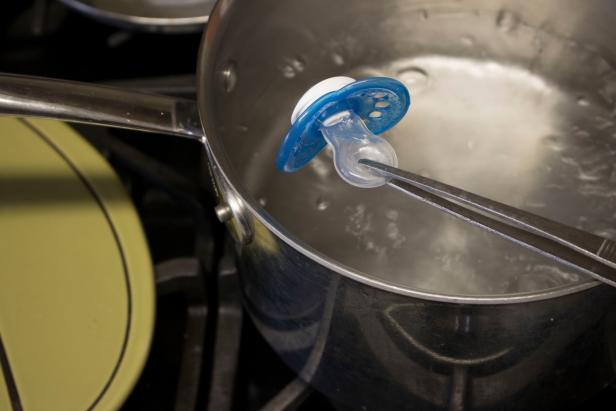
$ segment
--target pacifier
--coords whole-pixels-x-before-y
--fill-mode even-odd
[[[402,83],[394,79],[385,77],[376,77],[358,81],[349,77],[333,77],[322,81],[310,88],[300,99],[294,109],[291,118],[291,126],[281,145],[276,160],[276,165],[279,170],[290,173],[299,170],[311,161],[328,143],[333,150],[335,167],[339,175],[348,183],[358,187],[371,188],[386,184],[390,178],[359,163],[361,159],[371,160],[394,167],[398,167],[398,160],[394,149],[387,141],[378,135],[392,128],[404,117],[410,105],[410,94]]]

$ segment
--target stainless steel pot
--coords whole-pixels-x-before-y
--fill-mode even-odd
[[[273,159],[297,98],[311,85],[325,77],[342,74],[395,76],[408,83],[414,102],[408,117],[389,137],[399,153],[402,168],[431,175],[441,181],[616,239],[616,132],[613,115],[616,98],[616,47],[612,41],[616,4],[609,1],[465,1],[353,1],[332,5],[331,1],[220,0],[213,12],[204,38],[199,63],[199,103],[97,87],[10,76],[0,77],[0,108],[7,113],[46,116],[168,133],[193,138],[205,145],[222,204],[216,209],[236,239],[246,307],[263,335],[291,368],[337,403],[360,409],[558,409],[584,398],[614,380],[614,309],[616,291],[387,190],[360,190],[346,185],[335,176],[326,153],[294,176],[276,173]]]

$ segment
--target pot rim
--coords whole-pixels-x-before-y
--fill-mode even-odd
[[[150,16],[128,15],[100,8],[83,2],[78,0],[60,0],[64,5],[80,12],[100,21],[131,28],[139,28],[153,31],[184,32],[197,31],[209,21],[209,14],[192,16],[178,17],[156,17]]]
[[[206,78],[211,70],[215,70],[215,62],[211,45],[215,45],[218,32],[224,24],[224,16],[236,0],[218,0],[210,14],[210,22],[204,31],[199,52],[197,71],[197,98],[201,122],[205,133],[204,148],[208,155],[208,159],[215,164],[221,177],[243,203],[245,210],[253,216],[280,240],[306,257],[334,272],[348,278],[381,290],[405,296],[434,301],[462,304],[493,305],[515,304],[552,299],[584,291],[604,284],[592,279],[577,283],[537,292],[495,295],[473,296],[443,294],[400,286],[392,282],[371,278],[366,274],[338,262],[306,244],[277,222],[243,187],[232,166],[223,144],[216,136],[215,129],[207,118],[212,118],[207,114],[206,96],[209,87],[213,87]]]

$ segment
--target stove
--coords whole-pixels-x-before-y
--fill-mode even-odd
[[[202,150],[191,141],[168,136],[82,125],[72,126],[104,155],[123,181],[135,205],[144,228],[155,268],[157,299],[156,323],[149,359],[139,380],[122,409],[172,410],[334,410],[327,399],[313,390],[282,363],[260,335],[242,308],[237,267],[234,260],[232,242],[214,215],[215,196],[205,177],[207,170]],[[125,31],[93,21],[52,0],[11,1],[0,16],[0,71],[94,82],[191,98],[195,96],[195,68],[201,34],[168,34]],[[578,409],[611,410],[616,400],[616,387],[609,387]]]

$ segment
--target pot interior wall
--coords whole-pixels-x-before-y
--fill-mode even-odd
[[[211,138],[221,140],[241,185],[262,204],[266,212],[306,244],[369,277],[411,289],[455,296],[515,295],[562,289],[590,281],[586,276],[448,216],[386,188],[364,190],[349,186],[337,176],[327,150],[296,174],[282,174],[275,169],[274,156],[289,125],[290,114],[297,100],[309,86],[329,76],[350,75],[359,78],[376,75],[396,77],[408,86],[413,101],[408,116],[386,136],[398,152],[400,167],[616,240],[616,133],[614,106],[616,87],[613,44],[616,3],[608,1],[469,2],[359,1],[348,2],[263,0],[247,2],[227,2],[220,7],[230,7],[211,47],[214,64],[209,69],[207,123]]]

